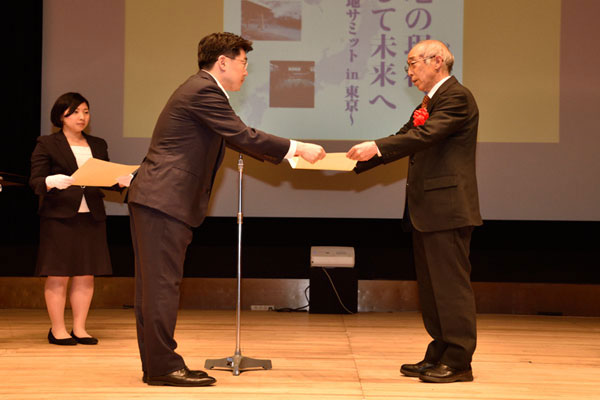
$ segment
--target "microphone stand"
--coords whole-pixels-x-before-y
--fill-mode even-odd
[[[243,163],[242,155],[240,152],[238,162],[239,179],[238,196],[238,211],[237,215],[238,233],[237,266],[237,293],[236,316],[236,348],[233,356],[219,359],[206,359],[205,366],[206,369],[218,369],[231,370],[234,376],[239,376],[244,370],[259,369],[271,369],[272,365],[270,360],[255,359],[242,356],[240,346],[241,305],[241,251],[242,229],[243,216],[242,211],[242,195]]]

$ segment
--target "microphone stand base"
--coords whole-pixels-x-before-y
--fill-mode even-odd
[[[255,359],[242,356],[241,353],[237,353],[230,357],[218,359],[207,359],[205,363],[205,369],[231,370],[234,376],[239,376],[241,372],[248,370],[264,369],[267,370],[273,368],[270,360]]]

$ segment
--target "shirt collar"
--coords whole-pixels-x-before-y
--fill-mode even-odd
[[[451,76],[447,76],[435,84],[431,90],[427,93],[428,97],[431,99],[435,93],[443,83],[449,79],[450,79]]]
[[[223,92],[227,98],[228,99],[230,98],[228,94],[219,81],[215,76],[208,71],[204,69],[201,70],[209,74],[216,82],[219,87]]]

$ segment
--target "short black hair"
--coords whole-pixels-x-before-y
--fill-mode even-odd
[[[200,69],[210,69],[217,60],[220,55],[224,55],[228,57],[233,58],[240,54],[240,51],[243,50],[247,53],[252,50],[252,41],[247,40],[240,36],[227,32],[219,32],[217,33],[213,33],[201,39],[198,45],[198,65]]]
[[[82,103],[86,103],[89,109],[89,104],[88,100],[78,93],[73,92],[69,92],[60,96],[55,102],[51,110],[50,117],[52,123],[55,127],[59,128],[63,128],[63,116],[69,117]],[[66,110],[68,110],[66,114],[65,113]]]

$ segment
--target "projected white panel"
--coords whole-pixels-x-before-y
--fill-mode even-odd
[[[404,71],[407,51],[419,40],[443,38],[455,56],[454,76],[462,80],[463,0],[434,1],[430,0],[351,1],[299,0],[224,0],[224,30],[242,35],[254,42],[254,49],[249,55],[249,74],[241,91],[231,96],[232,105],[247,124],[283,136],[300,139],[340,140],[377,138],[394,132],[405,123],[404,118],[423,96],[411,84]]]

